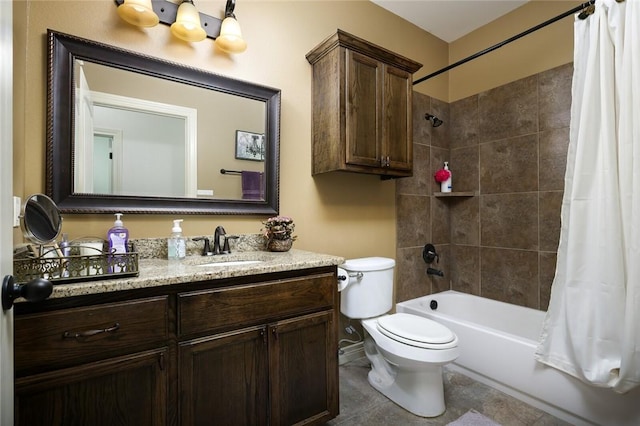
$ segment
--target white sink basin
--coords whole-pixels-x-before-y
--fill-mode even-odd
[[[264,263],[260,260],[238,260],[236,261],[224,261],[207,263],[198,265],[198,266],[203,267],[216,267],[235,266],[248,265],[253,264]]]

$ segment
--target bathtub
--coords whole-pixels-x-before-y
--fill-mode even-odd
[[[446,291],[396,304],[396,310],[430,318],[450,328],[459,338],[460,355],[450,368],[499,390],[575,425],[640,425],[640,392],[637,388],[625,394],[618,394],[610,390],[589,386],[566,374],[535,361],[533,357],[545,312],[454,291]],[[437,302],[437,308],[432,309],[433,301]]]

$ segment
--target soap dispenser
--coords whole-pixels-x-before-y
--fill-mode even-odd
[[[186,256],[186,240],[182,233],[181,223],[184,221],[182,219],[178,219],[173,221],[172,235],[168,240],[168,260],[183,260]]]
[[[124,215],[121,213],[115,213],[116,219],[113,226],[108,230],[107,235],[107,239],[109,247],[109,253],[126,253],[128,244],[129,236],[129,232],[127,228],[125,228],[121,218]]]
[[[452,190],[452,173],[450,169],[449,170],[448,162],[444,162],[444,165],[443,169],[449,172],[449,176],[446,180],[441,182],[441,192],[445,193],[453,191]]]

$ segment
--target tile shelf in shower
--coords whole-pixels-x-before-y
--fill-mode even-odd
[[[438,198],[462,197],[473,197],[478,195],[478,191],[466,191],[462,192],[435,192],[433,195]]]

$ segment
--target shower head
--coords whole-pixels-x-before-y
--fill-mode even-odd
[[[438,118],[434,115],[426,113],[424,118],[432,122],[432,126],[435,127],[437,127],[443,124],[443,121]]]

